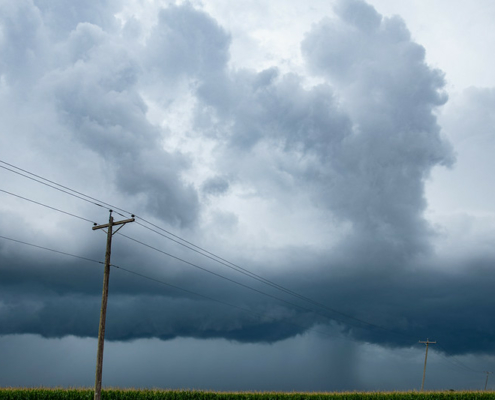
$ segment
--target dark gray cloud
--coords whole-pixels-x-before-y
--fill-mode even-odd
[[[172,225],[231,258],[279,283],[346,314],[385,327],[386,331],[321,308],[315,313],[314,307],[212,263],[131,225],[122,231],[158,247],[285,300],[277,301],[162,256],[116,235],[113,263],[254,311],[255,315],[139,279],[120,270],[112,270],[107,339],[121,341],[145,338],[218,338],[251,343],[271,343],[296,336],[315,326],[362,341],[393,347],[409,347],[417,339],[433,338],[441,340],[449,353],[486,352],[494,349],[491,292],[495,277],[489,268],[491,258],[480,255],[449,271],[440,268],[431,245],[436,233],[425,219],[425,182],[435,166],[451,166],[455,158],[449,144],[443,138],[434,112],[446,102],[443,73],[426,65],[424,49],[414,42],[400,17],[384,18],[363,1],[339,1],[334,19],[324,19],[310,30],[300,46],[309,72],[322,83],[310,85],[302,75],[282,73],[276,66],[262,71],[228,68],[230,35],[211,17],[187,4],[162,9],[148,36],[129,37],[128,26],[121,28],[110,15],[119,10],[118,3],[94,4],[83,12],[59,7],[58,3],[26,2],[3,5],[1,58],[3,98],[12,93],[12,102],[30,116],[19,138],[43,151],[43,158],[63,177],[67,157],[84,170],[86,162],[96,173],[83,184],[88,191],[113,196],[161,224]],[[33,262],[35,255],[17,250],[16,245],[0,242],[1,268],[0,334],[39,334],[47,337],[96,336],[101,268],[91,268],[79,260],[67,264],[50,257]],[[344,231],[332,246],[288,245],[251,245],[234,210],[208,215],[208,206],[236,190],[260,203],[272,203],[275,214],[288,219],[307,207],[326,216],[319,224],[334,223]],[[149,122],[153,101],[166,111],[179,96],[191,96],[191,121],[184,138],[212,143],[211,160],[193,184],[184,178],[194,163],[194,151],[185,146],[182,152],[167,143],[175,134],[168,125]],[[62,239],[68,248],[101,260],[103,236],[86,230],[77,246],[72,242],[68,228],[48,235]],[[345,376],[355,377],[353,346],[339,355],[349,360]],[[240,238],[232,250],[222,250],[225,235]],[[210,218],[217,222],[216,230],[203,230],[202,220]],[[5,119],[12,126],[23,119],[20,110]],[[80,177],[67,171],[66,180],[80,182]],[[69,14],[64,24],[52,24]],[[7,236],[9,229],[4,225],[0,231]],[[297,224],[295,232],[307,228]]]
[[[227,192],[230,186],[228,181],[225,177],[219,176],[214,177],[210,178],[204,182],[202,186],[202,190],[205,194],[210,195],[214,195],[214,196],[223,194]]]

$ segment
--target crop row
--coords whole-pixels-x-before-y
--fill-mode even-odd
[[[112,400],[116,399],[123,400],[495,400],[495,392],[477,392],[473,391],[465,392],[392,392],[388,393],[380,392],[360,393],[356,392],[342,393],[317,393],[247,392],[230,393],[226,392],[198,391],[142,390],[130,390],[108,389],[102,391],[102,400]],[[93,391],[89,389],[7,389],[0,389],[0,400],[93,400]]]

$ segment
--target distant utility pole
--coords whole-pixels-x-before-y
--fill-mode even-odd
[[[127,223],[134,222],[134,214],[131,219],[114,222],[112,215],[112,210],[110,210],[109,222],[108,224],[100,225],[96,225],[91,229],[95,230],[107,228],[107,239],[105,259],[102,300],[100,318],[98,338],[97,360],[94,396],[94,400],[101,400],[102,373],[103,356],[105,329],[106,314],[108,295],[108,290],[110,267],[111,248],[112,236]],[[112,228],[117,225],[122,225],[113,234],[112,232]]]
[[[487,371],[483,371],[487,374],[486,377],[485,385],[484,389],[486,392],[488,380],[489,376],[489,374],[493,373],[488,371]]]
[[[424,367],[421,389],[422,392],[424,388],[425,376],[427,360],[428,350],[430,344],[434,344],[437,342],[432,342],[427,339],[427,341],[419,341],[419,343],[422,343],[426,345],[426,349]]]

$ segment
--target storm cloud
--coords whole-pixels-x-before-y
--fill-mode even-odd
[[[427,221],[425,186],[435,167],[453,167],[456,156],[436,117],[447,101],[444,74],[426,63],[424,47],[414,41],[401,17],[384,17],[363,0],[336,1],[334,14],[313,25],[300,43],[305,73],[285,72],[277,65],[259,70],[232,67],[230,59],[231,34],[210,15],[188,3],[163,6],[150,22],[126,17],[124,4],[114,1],[67,7],[58,2],[24,0],[0,4],[0,110],[2,155],[5,160],[144,217],[137,222],[151,221],[318,303],[307,303],[190,251],[132,223],[120,232],[148,244],[152,249],[116,234],[112,264],[188,289],[188,293],[114,269],[111,276],[107,339],[115,341],[142,339],[217,338],[246,343],[272,343],[300,336],[312,329],[334,337],[345,336],[359,342],[409,348],[419,339],[436,338],[449,354],[486,353],[495,350],[492,288],[494,283],[493,252],[469,254],[446,269],[447,258],[435,247],[442,230]],[[78,259],[62,260],[60,255],[38,255],[39,249],[25,250],[16,242],[0,241],[0,335],[37,334],[49,338],[97,336],[102,267]],[[6,196],[1,208],[0,234],[101,261],[104,237],[78,222],[71,225],[60,214],[44,218],[34,206]],[[105,223],[108,208],[66,199],[33,182],[25,182],[2,169],[3,188]],[[471,90],[468,104],[493,102],[493,91]],[[469,129],[470,120],[461,118],[456,129]],[[160,250],[188,260],[192,265],[165,256]],[[192,292],[238,307],[220,304]],[[212,270],[215,276],[196,267]]]

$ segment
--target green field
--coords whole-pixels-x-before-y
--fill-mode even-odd
[[[456,400],[490,399],[495,400],[495,392],[489,391],[455,391],[433,392],[352,392],[319,393],[249,392],[226,392],[175,390],[133,390],[107,389],[102,391],[102,399],[145,400],[253,400],[365,400],[418,400],[422,399],[431,400],[435,399]],[[87,389],[54,389],[38,388],[28,389],[2,388],[0,392],[0,400],[32,400],[39,399],[68,400],[93,399],[93,390]]]

